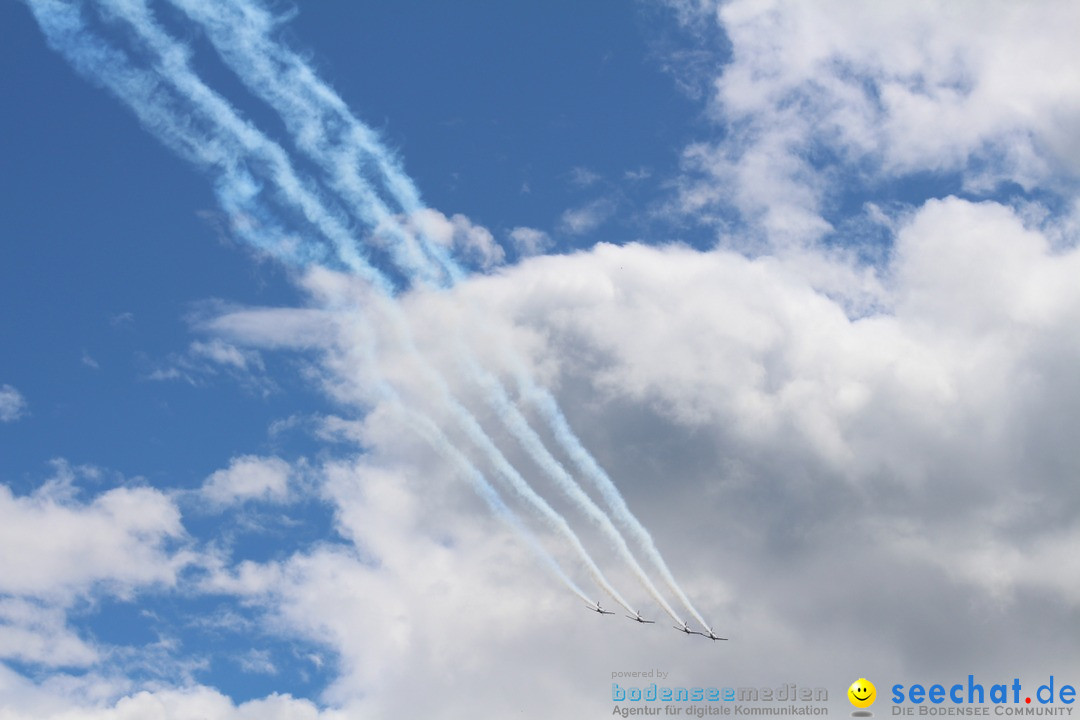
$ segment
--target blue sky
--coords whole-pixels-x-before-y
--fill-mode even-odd
[[[1041,682],[1047,673],[1080,682],[1073,640],[1078,601],[1074,423],[1080,418],[1077,172],[1075,8],[1050,2],[996,8],[930,3],[909,7],[762,0],[515,3],[316,3],[282,6],[270,49],[292,51],[378,140],[343,140],[344,114],[308,105],[299,117],[329,119],[316,138],[334,159],[355,151],[367,158],[351,186],[310,155],[300,133],[214,47],[216,13],[261,3],[148,2],[150,22],[114,19],[144,2],[33,0],[1,5],[4,112],[0,117],[6,262],[0,265],[0,561],[0,717],[215,717],[390,717],[407,701],[431,718],[608,714],[613,670],[661,667],[679,684],[827,685],[844,713],[843,688],[862,675],[882,685],[983,672]],[[74,69],[65,58],[75,40],[47,42],[48,19],[81,17],[173,104],[153,128],[110,92],[104,67]],[[157,26],[190,53],[190,70],[266,139],[245,147],[205,113],[138,35]],[[396,285],[389,296],[349,267],[349,250],[332,250],[336,226]],[[174,153],[160,136],[189,130],[203,137],[204,166]],[[733,637],[726,645],[677,636],[666,627],[683,620]],[[261,59],[233,21],[221,33],[243,63]],[[422,281],[444,256],[464,274],[451,288]],[[294,188],[273,173],[272,141],[301,180]],[[618,611],[612,619],[582,612],[584,597]],[[639,628],[618,617],[631,609],[659,622]],[[363,219],[384,200],[390,209],[379,227]],[[413,246],[424,257],[417,269],[398,263]],[[232,196],[250,173],[259,192]],[[424,204],[411,204],[400,182],[416,186]],[[347,192],[376,188],[366,205]]]

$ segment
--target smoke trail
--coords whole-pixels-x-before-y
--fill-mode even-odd
[[[523,525],[515,513],[507,507],[498,493],[479,470],[459,451],[451,444],[445,434],[428,418],[408,409],[398,401],[393,408],[403,414],[407,422],[417,434],[452,463],[458,467],[462,475],[468,478],[474,489],[486,503],[491,511],[506,522],[533,552],[542,563],[569,589],[587,603],[593,602],[566,573],[558,563],[540,543],[537,537]]]
[[[168,36],[153,19],[143,0],[120,0],[103,3],[103,15],[124,19],[157,55],[157,75],[167,81],[183,99],[221,135],[221,141],[230,143],[235,150],[230,165],[254,161],[279,189],[284,199],[292,206],[331,243],[338,257],[349,270],[387,292],[392,292],[393,288],[388,279],[377,271],[361,254],[346,221],[330,210],[315,188],[296,173],[286,151],[245,120],[226,100],[203,83],[191,69],[188,48]],[[122,98],[131,105],[129,98]]]
[[[629,612],[635,613],[634,609],[611,585],[597,566],[567,522],[545,499],[536,492],[505,457],[472,414],[454,397],[445,381],[423,358],[416,347],[406,325],[396,322],[392,325],[398,336],[398,340],[410,355],[419,361],[419,368],[437,389],[439,402],[449,410],[469,439],[475,444],[494,466],[499,475],[514,493],[537,512],[554,528],[561,532],[579,554],[593,578],[611,597]],[[390,307],[385,315],[397,319]],[[384,306],[389,298],[382,298]]]
[[[276,21],[265,9],[246,3],[227,0],[169,0],[203,28],[220,57],[256,96],[260,97],[279,114],[300,150],[321,166],[329,177],[329,185],[341,195],[359,219],[380,232],[388,233],[394,242],[391,250],[398,267],[429,284],[439,286],[453,285],[465,275],[442,247],[421,233],[419,239],[402,227],[395,216],[398,211],[411,215],[424,207],[417,190],[396,159],[382,146],[374,132],[352,114],[346,103],[314,73],[301,57],[268,36]],[[400,208],[396,211],[388,207],[361,172],[367,165]]]
[[[630,550],[625,540],[608,517],[581,488],[575,480],[551,454],[523,415],[510,399],[501,383],[492,375],[480,367],[470,358],[465,358],[469,373],[487,392],[489,400],[502,420],[533,460],[553,479],[560,490],[578,506],[609,540],[649,593],[673,620],[682,622],[653,584]]]
[[[268,225],[269,214],[256,203],[260,188],[252,176],[240,168],[252,153],[270,167],[270,175],[285,200],[299,209],[305,218],[332,240],[340,258],[358,276],[368,281],[388,299],[393,295],[388,281],[356,252],[353,240],[342,222],[331,213],[295,173],[284,151],[239,117],[229,104],[204,85],[190,69],[186,51],[159,29],[142,3],[111,4],[110,13],[127,21],[160,56],[159,75],[167,77],[175,92],[156,75],[135,68],[123,54],[92,34],[75,8],[56,0],[28,0],[51,46],[65,56],[82,73],[102,83],[134,111],[143,124],[182,156],[217,175],[216,184],[224,208],[253,215],[257,221],[245,229],[244,237],[262,246],[262,230],[270,226],[276,237],[285,235],[274,225]],[[568,540],[582,558],[596,582],[629,612],[632,608],[608,582],[564,519],[540,498],[514,470],[467,411],[450,396],[447,403],[471,437],[488,454],[515,491]],[[196,119],[209,123],[214,132],[200,131],[176,120],[194,111]],[[432,435],[430,420],[420,423],[424,436],[438,440],[441,435]],[[435,446],[454,460],[456,451],[448,442]],[[395,319],[400,332],[407,333],[399,315],[391,308],[387,315]],[[573,587],[584,600],[588,597]]]
[[[601,496],[616,521],[644,550],[649,559],[659,571],[669,589],[704,628],[710,627],[679,586],[656,546],[649,532],[632,513],[612,480],[576,436],[554,398],[548,390],[536,384],[528,374],[519,369],[517,379],[522,395],[528,397],[545,418],[559,443]]]
[[[384,182],[404,210],[413,212],[424,206],[404,171],[385,153],[375,137],[350,111],[344,101],[322,82],[300,57],[269,37],[274,21],[265,10],[236,0],[170,0],[196,22],[202,24],[219,55],[252,91],[274,108],[297,139],[297,145],[332,176],[332,186],[372,224],[399,226],[358,171],[366,160],[374,162]],[[500,415],[538,463],[555,479],[561,489],[579,504],[614,543],[651,595],[674,619],[679,620],[636,561],[618,531],[543,446],[533,430],[510,403],[501,384],[489,376],[486,385],[493,402],[500,410]],[[393,236],[409,244],[409,253],[394,257],[407,264],[405,269],[416,273],[418,259],[413,251],[411,234],[399,229]],[[455,279],[462,273],[451,259],[439,256],[443,268],[450,268]],[[421,258],[425,263],[421,270],[426,280],[435,275],[428,258]],[[331,134],[353,141],[334,144]],[[474,376],[482,372],[474,366]]]
[[[264,168],[283,195],[288,195],[290,203],[332,243],[338,258],[350,271],[388,292],[392,289],[385,277],[377,273],[359,254],[344,225],[329,213],[311,188],[295,174],[285,152],[244,121],[226,103],[198,82],[164,83],[160,74],[136,68],[123,53],[96,36],[83,20],[80,9],[60,0],[27,0],[30,7],[50,46],[66,58],[81,74],[104,85],[133,112],[145,128],[182,157],[213,175],[215,189],[224,210],[242,220],[234,228],[255,246],[292,265],[305,265],[320,256],[281,228],[257,202],[262,187],[246,166],[253,163]],[[162,72],[187,62],[180,52],[162,56]],[[187,93],[193,94],[201,103],[192,108]]]
[[[390,283],[360,256],[348,228],[295,173],[284,150],[264,137],[190,71],[186,49],[158,28],[144,3],[114,1],[108,5],[111,14],[125,19],[160,56],[159,70],[183,96],[179,100],[192,103],[216,134],[197,133],[174,119],[181,116],[162,101],[178,102],[154,75],[133,68],[124,56],[89,35],[77,15],[63,13],[64,4],[50,0],[31,0],[31,6],[51,43],[82,72],[96,77],[134,110],[142,122],[182,156],[202,166],[216,170],[219,201],[227,211],[256,220],[249,229],[237,228],[251,243],[301,265],[311,261],[307,246],[288,236],[255,202],[261,189],[252,175],[241,168],[244,154],[256,156],[267,168],[280,193],[331,241],[338,256],[349,269],[391,295]],[[311,100],[279,93],[270,97],[306,152],[325,163],[336,163],[335,190],[362,210],[361,219],[389,230],[394,235],[393,256],[397,265],[428,282],[439,276],[429,267],[435,261],[453,281],[462,273],[440,248],[425,240],[422,244],[429,257],[419,257],[414,241],[356,170],[364,154],[372,155],[388,188],[404,209],[423,207],[410,181],[362,123],[352,117],[344,103],[318,80],[299,59],[276,44],[270,45],[314,91],[313,99],[329,101],[338,121],[346,121],[352,148],[358,140],[360,151],[333,158],[325,134],[313,141],[315,126],[306,120],[297,102]],[[590,517],[604,524],[650,592],[672,617],[676,617],[631,555],[622,537],[548,452],[497,383],[496,404],[517,414],[508,424],[538,462],[563,484],[564,489],[591,506]],[[451,395],[444,399],[471,438],[487,453],[512,486],[524,483],[472,417]],[[258,80],[278,77],[272,65],[255,66],[255,87],[278,87]],[[189,10],[197,6],[188,0],[174,0]],[[608,590],[629,611],[630,607],[603,581]],[[263,34],[254,37],[266,44],[265,24]],[[675,582],[662,566],[670,586]]]
[[[406,244],[410,252],[394,257],[429,282],[436,271],[429,266],[432,258],[455,280],[463,275],[457,265],[439,248],[423,242],[428,258],[417,258],[411,233],[392,229],[399,225],[359,172],[366,160],[374,163],[380,178],[403,210],[411,214],[423,207],[418,192],[394,158],[390,157],[371,131],[353,115],[342,99],[320,80],[303,59],[269,36],[275,22],[268,12],[241,0],[170,0],[204,28],[220,56],[252,90],[276,110],[296,138],[298,146],[329,173],[333,187],[363,213],[361,218],[390,230],[397,242]],[[648,533],[631,512],[609,478],[574,435],[550,394],[541,411],[557,438],[583,472],[599,490],[621,526],[631,534],[663,576],[666,585],[703,626],[708,626],[678,585]],[[512,405],[500,383],[489,376],[484,384],[504,420],[533,457],[596,522],[598,510],[544,447],[537,436]],[[654,598],[674,619],[679,620],[657,591],[606,517],[599,521]],[[426,261],[419,269],[415,264],[418,260]]]
[[[284,151],[240,119],[236,111],[198,79],[191,68],[186,48],[167,35],[153,18],[143,0],[102,0],[110,14],[127,22],[160,59],[159,71],[198,108],[240,137],[243,143],[241,147],[268,153],[276,166],[275,180],[285,179],[285,197],[301,205],[305,215],[324,233],[338,239],[335,246],[352,248],[352,239],[339,220],[318,204],[318,200],[303,191]],[[550,522],[556,522],[580,554],[587,558],[587,565],[597,582],[622,605],[633,612],[629,605],[608,582],[564,520],[527,483],[505,458],[474,418],[450,393],[441,379],[435,376],[443,392],[443,401],[462,425],[470,439],[487,454],[514,491]],[[387,307],[385,315],[397,321],[396,326],[413,356],[422,361],[395,307]],[[379,273],[361,259],[367,275]],[[387,283],[379,283],[385,296]]]
[[[375,379],[372,388],[392,410],[401,415],[414,432],[460,471],[492,511],[506,523],[548,569],[569,589],[587,603],[592,602],[582,589],[572,580],[534,534],[504,502],[498,492],[469,459],[454,446],[446,435],[430,418],[407,407],[398,394],[385,380]],[[369,368],[374,370],[377,366],[374,337],[369,332],[364,355]],[[368,372],[369,377],[379,378],[378,371]],[[354,311],[349,314],[355,320],[361,315]]]

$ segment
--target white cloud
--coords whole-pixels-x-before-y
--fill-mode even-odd
[[[484,227],[474,224],[463,214],[455,214],[449,218],[436,210],[427,208],[417,212],[409,218],[409,222],[421,233],[440,245],[453,250],[464,263],[486,270],[503,263],[505,259],[505,251],[495,240],[491,232]]]
[[[583,206],[566,210],[561,216],[559,226],[561,231],[573,235],[583,235],[592,232],[611,217],[615,210],[614,203],[607,199],[602,198],[593,201]]]
[[[289,491],[289,482],[292,470],[288,463],[278,457],[262,457],[247,455],[233,458],[228,468],[217,470],[208,477],[202,486],[201,493],[214,504],[224,506],[255,500],[274,502],[282,502],[288,499]]]
[[[238,658],[237,661],[240,667],[244,672],[256,674],[276,675],[278,671],[271,659],[269,651],[252,649]]]
[[[207,590],[233,592],[267,610],[269,626],[285,634],[319,642],[335,650],[340,673],[323,697],[332,707],[351,708],[356,716],[389,717],[400,711],[401,697],[409,697],[413,711],[430,716],[455,716],[461,709],[481,707],[499,717],[522,710],[521,697],[529,697],[524,706],[571,713],[581,702],[580,689],[572,686],[556,695],[537,696],[538,686],[550,683],[565,649],[563,639],[544,628],[562,624],[593,640],[592,650],[581,649],[596,659],[604,645],[628,647],[634,638],[612,636],[540,569],[502,523],[478,505],[467,484],[447,473],[439,458],[414,441],[399,455],[390,448],[384,457],[404,460],[400,469],[359,463],[334,463],[326,468],[326,496],[335,505],[338,530],[361,550],[328,546],[297,554],[285,561],[262,564],[248,563],[214,577]],[[514,657],[518,667],[511,673],[505,672],[506,657]],[[414,692],[419,683],[426,689],[421,695]]]
[[[546,232],[528,227],[515,227],[510,233],[510,238],[519,256],[525,257],[544,253],[553,246],[553,241]]]
[[[265,396],[275,391],[276,386],[266,373],[263,361],[258,352],[248,349],[241,349],[219,338],[214,338],[208,341],[193,341],[184,353],[171,355],[163,366],[156,368],[146,376],[148,380],[163,381],[179,380],[197,387],[205,385],[210,379],[223,375],[230,378],[249,390]]]
[[[135,315],[131,312],[123,312],[111,317],[109,321],[112,326],[118,328],[129,328],[135,325]]]
[[[263,364],[258,354],[248,350],[242,350],[218,339],[214,339],[208,342],[194,341],[190,346],[189,351],[191,355],[209,360],[220,365],[230,366],[238,370],[247,370],[251,368],[262,370]]]
[[[685,153],[689,177],[682,187],[682,211],[696,215],[711,206],[735,206],[746,219],[763,227],[771,240],[781,242],[813,240],[829,228],[820,218],[824,198],[841,183],[873,185],[876,180],[925,172],[961,172],[967,189],[983,193],[1003,181],[1056,188],[1063,173],[1073,178],[1080,169],[1080,151],[1073,130],[1080,119],[1080,94],[1072,80],[1080,70],[1080,53],[1070,34],[1080,20],[1080,9],[1069,3],[863,3],[855,7],[840,1],[806,4],[784,0],[739,0],[723,3],[674,3],[685,22],[712,23],[731,40],[731,64],[713,68],[713,117],[728,130],[724,141],[695,143]]]
[[[152,648],[134,649],[102,646],[72,623],[72,613],[82,614],[103,596],[130,601],[140,590],[174,588],[182,570],[194,562],[196,555],[184,547],[185,534],[176,505],[162,492],[145,487],[117,487],[83,500],[79,480],[101,481],[102,473],[94,467],[73,467],[62,460],[54,460],[55,475],[29,494],[17,495],[6,485],[0,485],[0,578],[0,658],[47,668],[99,668],[123,654],[133,656]],[[0,702],[0,718],[5,708]]]
[[[0,687],[13,702],[0,700],[0,717],[4,720],[136,720],[174,720],[180,718],[198,718],[202,720],[344,720],[350,715],[335,711],[322,712],[310,701],[277,694],[237,704],[216,689],[197,685],[191,687],[137,692],[107,703],[74,696],[71,688],[46,686],[38,687],[16,678],[0,678]]]
[[[48,607],[23,599],[7,597],[0,599],[0,657],[21,662],[56,667],[86,667],[100,660],[100,653],[81,639],[67,626],[65,613],[57,608]]]
[[[24,415],[26,410],[27,404],[24,398],[18,390],[9,384],[0,385],[0,422],[12,422],[18,419]]]
[[[30,495],[17,496],[6,486],[0,486],[0,564],[5,568],[0,577],[0,593],[39,598],[67,598],[101,584],[122,595],[141,585],[175,583],[178,571],[190,558],[184,553],[172,553],[167,547],[168,542],[183,536],[179,511],[173,502],[158,490],[142,487],[120,487],[104,492],[86,504],[69,497],[69,490],[54,484],[47,484]]]
[[[448,341],[447,328],[513,390],[507,348],[558,393],[574,427],[609,470],[706,616],[748,645],[739,658],[748,679],[788,672],[834,684],[838,669],[818,660],[821,632],[837,647],[857,649],[885,675],[933,662],[959,662],[984,648],[986,623],[1012,618],[986,657],[995,668],[1068,652],[1059,632],[1080,592],[1070,576],[1056,574],[1074,537],[1071,519],[1080,497],[1068,479],[1080,460],[1069,430],[1080,421],[1080,386],[1073,372],[1080,355],[1080,292],[1075,287],[1080,251],[1060,248],[1049,232],[1008,206],[949,198],[896,218],[893,260],[879,269],[858,266],[842,254],[807,248],[752,258],[730,251],[600,245],[585,253],[529,258],[495,276],[478,277],[450,292],[417,293],[401,298],[414,343],[513,460],[521,456]],[[330,466],[325,495],[335,509],[339,529],[359,550],[324,547],[281,562],[222,568],[207,587],[260,603],[274,628],[332,647],[341,657],[341,675],[326,697],[336,705],[357,701],[377,717],[420,676],[450,707],[488,691],[444,670],[466,662],[471,677],[506,680],[505,657],[531,653],[514,672],[535,676],[563,651],[545,644],[551,627],[569,628],[579,638],[608,627],[578,623],[576,602],[500,527],[469,491],[379,398],[366,390],[374,377],[364,349],[377,346],[382,375],[488,469],[433,397],[432,385],[394,337],[401,329],[345,277],[316,272],[305,283],[333,307],[364,306],[364,317],[325,312],[320,379],[335,400],[375,408],[361,421],[329,421],[323,430],[364,444],[365,462]],[[697,645],[670,652],[621,632],[598,641],[628,663],[649,663],[658,652],[682,678],[700,673]],[[595,703],[596,683],[575,676],[603,664],[590,635],[557,681],[566,710]],[[601,542],[589,542],[607,572],[649,615],[659,612]],[[274,326],[274,309],[241,311],[255,329]],[[242,343],[241,322],[228,316],[220,322]],[[520,463],[532,480],[542,480],[528,461]],[[567,567],[592,589],[570,558]],[[279,331],[268,342],[290,345]],[[850,565],[863,570],[853,586]]]
[[[717,80],[716,110],[732,132],[728,140],[695,143],[684,156],[701,175],[683,182],[685,210],[707,214],[729,201],[766,233],[774,248],[750,257],[725,249],[601,245],[576,255],[529,258],[493,277],[475,277],[451,291],[403,295],[397,316],[354,279],[321,270],[302,279],[315,309],[229,309],[203,323],[213,339],[190,352],[223,367],[249,368],[247,344],[309,351],[308,376],[364,419],[324,418],[316,432],[364,445],[363,460],[327,464],[323,494],[348,545],[328,543],[268,562],[209,561],[196,591],[232,595],[263,613],[261,631],[317,642],[336,660],[337,677],[322,698],[334,711],[280,695],[238,706],[209,687],[106,694],[96,703],[52,697],[0,668],[4,718],[313,717],[400,716],[403,697],[414,715],[455,718],[482,706],[487,716],[580,717],[583,708],[606,712],[609,670],[662,666],[684,685],[716,683],[716,646],[587,614],[411,429],[378,388],[382,380],[433,421],[488,474],[495,475],[441,402],[429,364],[537,487],[552,492],[500,422],[462,360],[462,345],[516,391],[510,371],[522,366],[554,388],[571,420],[647,525],[689,594],[739,652],[723,681],[758,685],[785,678],[842,689],[852,656],[884,678],[971,666],[1008,677],[1054,660],[1060,677],[1080,672],[1071,635],[1080,594],[1075,557],[1080,410],[1080,298],[1074,224],[1039,209],[945,198],[879,218],[895,244],[881,265],[869,268],[807,242],[827,230],[821,207],[835,189],[833,167],[864,167],[876,178],[926,170],[961,170],[970,189],[1004,178],[1051,185],[1057,167],[1070,168],[1071,92],[1027,91],[1002,63],[1014,50],[1022,71],[1063,54],[1050,85],[1073,73],[1071,27],[1063,6],[871,5],[734,1],[718,7],[701,0],[683,8],[718,13],[733,41],[734,63]],[[54,593],[71,596],[96,583],[173,583],[166,540],[182,535],[174,506],[156,491],[115,490],[83,503],[62,481],[28,497],[0,493],[0,562],[0,591],[20,594],[20,601],[0,607],[0,639],[38,663],[87,663],[95,652],[31,600]],[[243,456],[208,478],[203,492],[221,502],[288,497],[289,467],[278,459]],[[465,219],[433,213],[414,220],[442,245],[477,254],[482,268],[502,261],[492,239]],[[568,511],[610,579],[650,616],[660,611],[587,523]],[[591,205],[564,215],[563,232],[590,233],[615,209]],[[596,590],[561,542],[538,533],[577,581]],[[44,531],[29,568],[18,563],[13,539]],[[277,667],[257,650],[239,661],[253,672]],[[1041,35],[1031,20],[1041,10],[1053,26]],[[1053,50],[1031,49],[1049,34]],[[838,159],[815,163],[820,149]]]

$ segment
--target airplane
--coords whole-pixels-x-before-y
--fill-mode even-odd
[[[703,633],[699,632],[695,633],[714,641],[719,640],[728,640],[728,638],[717,636],[711,628],[706,627],[707,632]]]
[[[616,614],[612,611],[606,611],[601,608],[599,601],[595,601],[595,605],[586,605],[589,609],[603,615],[604,614]]]
[[[636,613],[633,616],[629,615],[625,616],[630,619],[644,624],[653,624],[656,622],[643,619],[640,615],[640,613]]]
[[[679,625],[673,626],[674,629],[678,630],[687,634],[703,634],[696,631],[691,630],[688,625],[685,621],[681,621],[681,626]]]

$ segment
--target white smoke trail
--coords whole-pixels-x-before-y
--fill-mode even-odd
[[[425,360],[415,345],[407,325],[400,321],[391,323],[398,341],[411,357],[418,361],[418,368],[437,390],[439,403],[449,411],[471,442],[477,446],[516,496],[531,507],[552,527],[562,533],[581,557],[593,578],[614,600],[631,613],[637,613],[608,581],[586,550],[563,516],[553,509],[547,501],[535,491],[499,449],[477,420],[453,395],[445,380]],[[386,308],[385,316],[393,320],[400,318],[396,311],[396,306],[391,305],[387,297],[381,304]]]
[[[366,331],[367,341],[363,345],[364,361],[367,367],[368,388],[410,426],[414,432],[454,466],[468,481],[492,511],[505,522],[548,569],[569,589],[587,603],[592,601],[568,575],[535,535],[505,503],[499,493],[469,459],[455,447],[440,427],[428,417],[408,407],[394,388],[381,378],[377,370],[374,334]],[[362,316],[357,310],[350,310],[346,315],[356,324]],[[549,527],[563,535],[564,528],[549,522]],[[571,545],[577,538],[571,534]],[[590,562],[586,553],[585,562]]]
[[[269,216],[256,201],[260,189],[254,178],[240,167],[252,154],[271,168],[271,178],[285,199],[298,208],[307,220],[333,241],[336,252],[353,272],[379,289],[384,297],[391,297],[390,283],[356,252],[353,240],[344,226],[299,179],[283,150],[247,123],[223,100],[201,82],[190,69],[186,51],[159,29],[140,0],[111,3],[109,12],[128,21],[157,52],[161,63],[156,74],[137,69],[124,54],[98,38],[84,23],[78,9],[57,0],[27,0],[51,46],[63,54],[82,73],[102,83],[134,111],[144,125],[185,158],[216,174],[219,197],[226,209],[255,217],[258,222],[245,229],[244,236],[261,247],[263,230],[272,227],[275,237],[284,238],[285,234],[264,222]],[[627,610],[634,612],[605,578],[567,523],[535,493],[497,450],[465,408],[451,399],[450,407],[465,425],[467,433],[487,452],[495,450],[493,461],[513,487],[545,520],[563,534],[582,558],[596,582]],[[201,131],[176,119],[188,117],[191,110],[196,118],[207,123],[212,132]],[[456,450],[447,442],[436,447],[460,465],[455,456]],[[429,420],[419,425],[425,436],[437,440],[444,436],[432,434]],[[571,588],[587,601],[587,597],[576,586]]]
[[[340,220],[318,203],[318,199],[302,191],[301,185],[283,150],[241,119],[233,108],[200,80],[191,68],[187,48],[168,35],[155,20],[144,0],[101,0],[100,4],[113,16],[126,22],[160,59],[159,72],[196,107],[239,136],[243,148],[268,153],[275,165],[275,182],[284,179],[284,196],[300,206],[304,213],[321,231],[335,239],[335,246],[353,248],[353,240]],[[631,612],[632,608],[609,583],[563,518],[535,492],[505,458],[476,420],[451,394],[445,384],[425,362],[421,364],[440,385],[444,401],[471,440],[481,448],[516,493],[550,523],[556,523],[578,552],[582,554],[593,577],[613,598]],[[396,307],[387,306],[385,316],[393,319],[400,335],[413,356],[422,361],[422,357],[412,342],[411,336]],[[378,274],[376,270],[360,258],[367,274]],[[379,283],[385,296],[388,283]],[[631,555],[630,560],[641,572]],[[642,573],[643,582],[650,583]]]
[[[374,163],[379,178],[402,210],[411,215],[423,207],[418,192],[400,165],[387,153],[375,135],[353,115],[345,102],[321,80],[301,57],[269,36],[277,23],[266,10],[243,0],[169,0],[203,26],[219,55],[251,90],[275,109],[297,140],[297,145],[331,175],[331,185],[368,221],[388,230],[409,252],[394,255],[400,267],[430,282],[441,268],[455,280],[463,275],[457,265],[437,247],[420,238],[428,256],[417,256],[412,234],[402,228],[359,172],[366,162]],[[606,506],[659,570],[667,586],[703,626],[707,624],[678,585],[648,533],[631,512],[609,478],[575,436],[549,393],[540,410],[560,443],[605,499]],[[507,424],[537,462],[595,519],[596,507],[552,457],[519,413],[517,418],[507,419]],[[506,420],[507,407],[516,412],[500,382],[489,376],[484,383],[493,402]],[[624,556],[654,598],[674,619],[679,620],[628,551]],[[605,531],[621,551],[627,547],[624,539],[616,532]],[[439,269],[430,267],[432,259],[439,263]]]
[[[525,417],[509,398],[501,382],[474,362],[467,356],[464,362],[468,365],[468,375],[473,378],[484,388],[490,402],[502,420],[529,455],[555,482],[558,488],[582,510],[612,544],[649,593],[665,612],[678,623],[682,621],[659,592],[634,556],[621,533],[615,528],[607,514],[597,506],[559,462],[547,449],[541,439],[531,427]]]
[[[458,468],[460,474],[467,479],[492,512],[508,524],[545,567],[569,589],[587,603],[592,602],[588,596],[567,574],[534,534],[524,526],[520,519],[504,502],[496,490],[470,461],[452,445],[444,433],[426,416],[409,409],[397,399],[391,405],[419,437],[423,439],[449,462]]]
[[[710,627],[679,586],[647,530],[631,511],[612,480],[575,434],[551,393],[533,381],[529,374],[519,370],[517,379],[521,393],[533,403],[545,418],[557,441],[571,459],[598,492],[616,521],[644,550],[648,558],[657,568],[669,589],[704,628]]]

